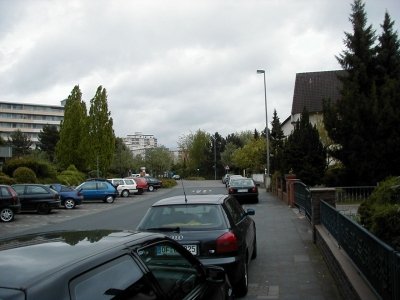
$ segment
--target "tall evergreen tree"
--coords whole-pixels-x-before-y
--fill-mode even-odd
[[[347,184],[371,184],[376,183],[375,171],[378,163],[372,145],[376,142],[378,121],[378,107],[375,84],[375,53],[374,42],[376,38],[371,26],[367,26],[367,20],[364,5],[361,0],[355,0],[352,6],[352,13],[350,19],[353,26],[353,33],[345,33],[345,43],[346,49],[337,58],[343,69],[347,71],[347,76],[339,78],[343,84],[341,97],[336,106],[331,106],[328,102],[324,106],[324,124],[329,136],[338,147],[334,147],[331,152],[332,156],[342,162],[347,171]]]
[[[108,109],[107,96],[106,89],[101,86],[99,86],[93,99],[91,99],[87,127],[89,132],[88,145],[90,145],[89,165],[90,169],[99,171],[101,176],[106,176],[108,168],[109,168],[112,162],[115,148],[115,137],[113,129],[113,121],[110,115],[111,115]]]
[[[75,86],[68,97],[65,105],[64,118],[60,125],[60,138],[56,146],[56,158],[61,167],[66,168],[70,165],[74,165],[79,170],[83,171],[87,169],[87,147],[90,146],[86,144],[87,129],[86,125],[87,119],[87,109],[85,104],[82,100],[82,95],[79,86]]]
[[[314,185],[322,182],[325,169],[326,151],[319,138],[318,131],[315,126],[312,126],[309,120],[309,115],[305,108],[301,115],[300,120],[296,122],[294,130],[288,138],[285,144],[283,152],[283,162],[285,173],[294,172],[298,178],[308,185]]]
[[[17,130],[11,133],[9,138],[8,139],[8,143],[12,148],[13,154],[12,152],[13,157],[17,157],[27,155],[31,153],[31,149],[32,143],[31,139],[19,129],[17,129]]]
[[[285,138],[281,125],[281,123],[276,111],[274,109],[273,118],[271,124],[271,134],[269,135],[270,149],[270,161],[271,175],[276,171],[283,171],[282,160],[282,152],[284,144]]]
[[[53,162],[55,157],[56,146],[60,138],[60,135],[57,126],[53,125],[46,124],[43,128],[39,133],[38,138],[38,148],[42,151],[46,153],[50,161]]]
[[[380,162],[376,164],[376,177],[379,181],[389,176],[397,176],[400,168],[400,157],[397,150],[400,149],[400,126],[397,125],[400,118],[400,43],[397,33],[393,29],[394,23],[386,11],[383,24],[381,25],[382,29],[382,34],[378,37],[379,42],[377,46],[377,84],[378,104],[379,108],[376,137],[377,139],[374,145],[377,160]]]

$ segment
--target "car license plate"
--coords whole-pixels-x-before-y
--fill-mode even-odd
[[[175,249],[167,246],[160,246],[158,247],[157,248],[157,255],[160,256],[170,256],[177,255],[177,253]],[[197,255],[198,253],[197,249],[197,245],[181,245],[185,248],[193,255]]]
[[[240,193],[246,192],[249,190],[245,189],[238,189],[239,194]]]
[[[183,245],[186,249],[187,250],[193,255],[196,256],[198,253],[197,249],[197,245]]]

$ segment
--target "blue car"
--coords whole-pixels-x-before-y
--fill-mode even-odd
[[[84,201],[98,201],[100,200],[107,203],[113,203],[116,197],[119,195],[116,187],[109,181],[105,179],[91,179],[84,182],[79,185],[79,186],[75,188],[82,196],[83,194]]]
[[[81,205],[83,199],[83,195],[78,191],[68,186],[56,183],[57,184],[52,184],[48,185],[50,188],[58,192],[60,196],[61,204],[63,206],[67,209],[72,209],[76,207],[77,205]]]

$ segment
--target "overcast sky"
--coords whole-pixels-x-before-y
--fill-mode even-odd
[[[161,145],[176,149],[178,138],[200,129],[212,134],[218,132],[223,136],[236,132],[265,128],[264,84],[262,74],[256,74],[257,69],[266,69],[268,121],[272,121],[272,113],[275,108],[282,123],[290,114],[296,73],[341,69],[335,58],[343,49],[344,32],[353,32],[349,20],[353,0],[198,0],[166,1],[140,0],[46,1],[0,0],[0,101],[60,105],[60,101],[67,98],[75,85],[79,85],[88,107],[99,85],[107,89],[109,109],[114,122],[115,135],[121,137],[138,132],[155,135]],[[386,9],[395,22],[395,29],[399,32],[400,16],[400,0],[367,0],[365,4],[368,20],[379,35]]]

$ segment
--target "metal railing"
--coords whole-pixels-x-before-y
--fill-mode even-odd
[[[345,205],[348,204],[359,204],[364,200],[368,198],[376,187],[377,186],[355,186],[351,187],[335,187],[336,193],[336,204],[341,204]]]
[[[349,218],[344,215],[324,201],[321,201],[321,222],[337,241],[339,246],[345,250],[362,274],[379,295],[384,299],[389,299],[400,300],[400,254],[391,247],[384,243],[364,228]]]
[[[308,220],[311,220],[312,209],[311,204],[311,193],[307,185],[306,185],[300,181],[297,181],[293,183],[294,189],[294,205],[298,207],[300,211],[303,211]]]

